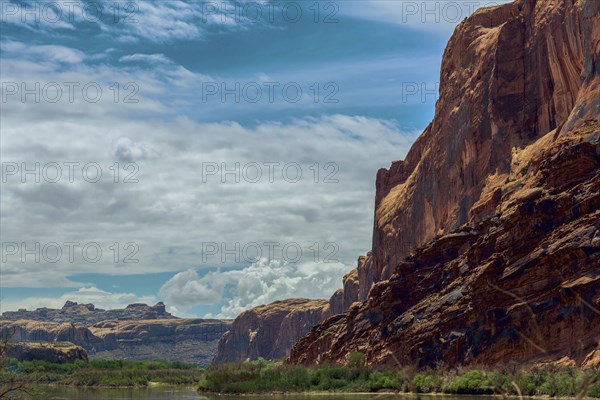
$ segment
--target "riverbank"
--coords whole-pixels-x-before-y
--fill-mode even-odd
[[[123,388],[144,389],[163,386],[190,387],[206,395],[289,396],[301,395],[320,396],[335,394],[400,394],[404,396],[423,395],[438,397],[466,395],[518,397],[522,396],[543,398],[554,397],[581,397],[600,398],[600,371],[561,366],[551,366],[528,368],[509,366],[493,369],[473,368],[443,369],[420,371],[410,368],[394,369],[376,369],[367,367],[361,354],[356,352],[349,359],[347,365],[323,365],[311,368],[286,365],[281,362],[255,361],[241,364],[217,365],[204,369],[192,365],[159,361],[112,361],[94,360],[88,363],[56,364],[40,361],[24,361],[8,360],[0,376],[0,386],[7,383],[23,382],[29,385],[52,387],[93,388]]]
[[[200,391],[225,394],[248,394],[265,393],[274,394],[321,393],[325,392],[344,393],[375,393],[388,392],[408,394],[483,395],[565,397],[587,396],[600,399],[600,370],[582,370],[574,367],[556,366],[535,367],[526,369],[516,365],[490,369],[476,368],[440,369],[423,371],[407,368],[392,370],[366,368],[363,356],[358,353],[351,356],[347,365],[324,365],[312,368],[293,366],[261,360],[237,365],[220,365],[209,367],[203,374],[199,386]]]

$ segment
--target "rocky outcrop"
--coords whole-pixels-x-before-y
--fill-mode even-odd
[[[478,221],[494,208],[494,188],[499,189],[496,181],[510,175],[513,150],[525,147],[556,128],[558,135],[567,132],[590,116],[597,115],[599,106],[597,80],[593,78],[598,74],[598,26],[597,22],[598,2],[587,0],[518,0],[513,3],[479,10],[467,20],[460,24],[449,42],[442,62],[440,94],[434,119],[415,143],[404,160],[394,162],[389,169],[382,169],[377,173],[374,229],[372,250],[358,265],[359,290],[349,290],[356,300],[365,300],[372,285],[390,277],[396,265],[415,248],[470,221]]]
[[[328,360],[343,362],[350,352],[364,352],[370,364],[433,366],[440,362],[450,365],[463,364],[494,364],[512,361],[529,362],[567,358],[581,365],[592,365],[600,338],[600,142],[597,133],[585,136],[572,133],[551,154],[533,158],[531,169],[527,174],[535,177],[533,183],[519,180],[507,183],[501,206],[494,215],[476,223],[468,224],[421,247],[398,265],[392,277],[375,285],[364,303],[358,303],[347,312],[329,319],[296,344],[291,353],[291,362],[308,364]],[[556,186],[554,181],[561,173],[560,185]],[[600,130],[600,119],[594,125]]]
[[[358,297],[359,287],[358,270],[354,269],[343,277],[343,289],[339,289],[329,300],[329,306],[324,315],[326,317],[342,313],[350,307],[355,302]],[[359,269],[364,259],[364,257],[360,257],[358,261]]]
[[[97,322],[109,320],[138,320],[161,319],[171,319],[175,317],[166,311],[165,303],[160,302],[153,306],[149,306],[145,304],[130,304],[124,309],[119,309],[105,310],[96,308],[93,304],[79,304],[68,300],[61,309],[39,308],[33,311],[28,311],[24,309],[16,311],[8,311],[3,313],[0,319],[5,320],[29,320],[45,322],[72,323],[86,325],[90,325]]]
[[[239,315],[234,321],[229,332],[223,335],[218,346],[218,352],[214,360],[216,364],[229,363],[235,363],[262,358],[274,360],[288,355],[293,343],[310,331],[313,327],[324,319],[324,313],[328,305],[326,300],[289,299],[253,308]]]
[[[153,360],[182,361],[203,366],[208,365],[216,354],[219,340],[223,334],[229,330],[232,321],[227,320],[183,319],[171,317],[167,319],[131,320],[112,320],[99,322],[89,325],[79,323],[67,322],[62,323],[27,320],[8,321],[0,319],[0,335],[14,341],[45,344],[68,341],[84,348],[91,358],[138,360]],[[125,310],[143,310],[149,306],[143,305],[128,306]],[[59,319],[65,318],[64,313]],[[122,310],[117,310],[121,316]],[[80,316],[74,319],[80,321]],[[135,313],[129,313],[130,317]]]
[[[600,257],[600,222],[598,193],[600,186],[600,2],[589,0],[517,0],[512,3],[480,10],[458,26],[444,54],[439,101],[433,121],[416,141],[404,161],[394,162],[390,169],[378,172],[372,251],[357,264],[358,290],[353,285],[349,291],[359,300],[346,313],[328,319],[295,345],[291,353],[292,363],[311,363],[326,359],[342,362],[350,351],[363,351],[371,364],[404,364],[433,365],[440,360],[450,364],[525,361],[566,356],[580,363],[598,358],[596,348],[600,335]],[[336,302],[346,295],[337,293]]]
[[[49,343],[38,343],[19,342],[15,343],[10,343],[7,347],[6,352],[6,356],[10,358],[14,358],[20,361],[25,361],[40,360],[55,363],[73,363],[80,360],[87,362],[88,358],[84,349],[80,347],[67,342]]]

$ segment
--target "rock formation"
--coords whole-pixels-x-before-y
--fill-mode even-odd
[[[525,361],[566,356],[585,365],[600,340],[600,199],[600,2],[593,0],[517,0],[513,3],[481,9],[458,26],[446,49],[442,63],[440,95],[434,119],[415,143],[404,161],[394,162],[389,170],[380,170],[377,177],[372,251],[358,262],[357,283],[353,280],[331,299],[331,308],[340,309],[339,299],[359,300],[346,313],[328,319],[295,345],[290,356],[293,363],[311,363],[326,359],[341,361],[352,351],[365,351],[369,363],[433,365],[440,360],[450,364]]]
[[[203,366],[209,365],[216,354],[219,340],[231,328],[231,321],[225,320],[185,319],[171,319],[167,320],[113,321],[100,322],[89,327],[91,333],[102,341],[96,348],[91,357],[118,359],[182,361]]]
[[[108,310],[98,309],[92,304],[79,304],[68,300],[61,309],[39,308],[33,311],[22,310],[14,311],[7,311],[3,313],[0,319],[5,320],[29,320],[47,322],[55,322],[60,323],[67,322],[71,323],[89,325],[97,322],[109,320],[139,320],[162,319],[173,319],[175,317],[166,311],[165,303],[160,302],[153,306],[149,306],[145,304],[130,304],[124,309],[116,309]]]
[[[266,305],[253,308],[243,313],[234,320],[230,331],[224,334],[219,343],[217,355],[213,363],[234,363],[257,359],[261,357],[267,359],[279,359],[287,355],[294,342],[309,332],[311,328],[323,320],[323,313],[328,301],[322,300],[291,299],[283,301],[279,301]]]
[[[40,309],[30,312],[4,313],[0,323],[0,335],[15,341],[44,344],[68,341],[84,348],[91,358],[139,360],[153,360],[182,361],[204,366],[209,364],[216,353],[219,339],[231,326],[230,320],[183,319],[176,318],[164,311],[164,304],[151,307],[144,305],[131,305],[123,310],[97,310],[91,305],[80,306],[74,303],[69,303],[61,310],[50,310],[40,313]],[[5,315],[13,316],[18,313],[25,316],[42,318],[46,320],[55,315],[57,320],[66,322],[49,322],[37,320],[4,320]],[[100,322],[88,323],[98,319],[102,315],[120,316],[121,320],[105,320]],[[167,319],[136,319],[136,317],[154,316],[163,314]],[[85,311],[79,313],[74,310],[90,310],[94,310],[91,316]]]
[[[67,342],[49,343],[38,343],[19,342],[9,344],[5,355],[10,358],[14,358],[20,361],[24,361],[41,360],[54,363],[72,363],[79,360],[87,362],[88,358],[84,349],[80,347]]]
[[[531,169],[524,178],[509,183],[498,212],[480,222],[468,224],[421,247],[399,264],[391,278],[375,285],[364,303],[355,305],[346,313],[329,319],[296,344],[291,353],[291,362],[312,363],[326,359],[343,362],[350,352],[364,352],[369,362],[375,364],[432,366],[441,361],[448,365],[465,364],[494,364],[510,361],[529,362],[570,358],[578,364],[591,364],[600,339],[600,143],[597,134],[587,135],[572,131],[549,157],[534,155]],[[553,180],[561,174],[568,176],[557,188]],[[600,119],[593,123],[600,130]],[[590,136],[596,136],[595,142],[589,143]],[[534,187],[525,182],[530,178]]]
[[[413,249],[472,220],[478,220],[494,209],[488,201],[499,187],[497,182],[511,173],[513,151],[527,146],[554,129],[560,134],[566,132],[585,117],[598,113],[597,80],[598,27],[592,21],[597,18],[597,2],[586,0],[520,0],[506,5],[482,9],[458,26],[447,47],[442,63],[440,95],[434,119],[412,147],[405,160],[394,162],[389,170],[382,169],[377,174],[374,230],[372,251],[358,263],[359,290],[349,290],[362,302],[375,282],[389,278],[395,267]]]
[[[337,291],[319,313],[323,320],[349,309],[348,313],[329,319],[303,339],[292,351],[292,362],[309,363],[325,358],[340,361],[352,350],[366,351],[371,363],[388,363],[397,350],[403,363],[461,362],[535,358],[543,347],[526,338],[507,342],[521,348],[515,354],[502,350],[503,340],[491,339],[489,351],[471,342],[484,340],[489,330],[511,336],[526,335],[510,313],[521,304],[508,294],[530,282],[535,289],[527,299],[542,298],[555,303],[543,318],[554,316],[562,300],[569,277],[587,282],[572,293],[594,309],[598,302],[588,294],[599,288],[594,274],[598,271],[598,224],[596,192],[598,185],[597,142],[600,135],[598,120],[600,113],[600,37],[599,2],[592,0],[517,0],[510,4],[480,9],[458,26],[446,49],[442,62],[440,95],[434,119],[412,147],[405,160],[393,162],[391,168],[378,171],[376,183],[375,215],[372,251],[358,259],[357,268],[344,277],[342,289]],[[566,330],[550,341],[547,330],[541,344],[585,363],[580,356],[592,347],[599,336],[592,319],[579,319],[588,312],[577,308],[567,324],[583,335],[575,350]],[[228,361],[286,353],[289,342],[274,341],[266,351],[244,353],[242,342],[221,342],[220,351],[229,353]],[[538,267],[516,281],[507,280],[493,290],[477,278],[482,266],[497,265],[483,276],[500,280],[506,270],[522,270],[524,260]],[[560,228],[572,247],[555,260],[548,259],[547,253]],[[445,320],[444,305],[433,299],[441,292],[455,300],[453,322],[434,329],[432,323]],[[477,317],[504,293],[510,298],[497,300],[502,323],[489,318],[484,322]],[[260,311],[252,311],[253,326],[261,326],[260,318],[270,306],[263,306]],[[434,313],[429,324],[419,325],[425,311]],[[539,273],[554,277],[534,285]],[[529,208],[552,206],[538,214]],[[477,324],[476,331],[460,324]],[[431,275],[442,282],[427,282]],[[414,318],[411,306],[421,311]],[[447,274],[457,281],[448,282]],[[489,357],[492,350],[499,358]],[[562,170],[550,164],[560,163]],[[313,310],[311,318],[320,315]],[[464,338],[457,342],[454,335]]]

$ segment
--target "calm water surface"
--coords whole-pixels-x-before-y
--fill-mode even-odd
[[[271,400],[383,400],[403,400],[416,399],[419,397],[412,395],[379,394],[367,395],[346,394],[316,395],[305,396],[299,395],[278,396],[272,395],[243,397],[221,396],[199,394],[192,388],[160,388],[138,389],[90,389],[37,387],[35,391],[34,399],[57,400],[103,400],[107,399],[114,400],[118,399],[177,400],[237,400],[241,399],[256,400],[266,399]],[[473,396],[444,396],[443,400],[474,400]],[[433,399],[432,395],[421,399]]]

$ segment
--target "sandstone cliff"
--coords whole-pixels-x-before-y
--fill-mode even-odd
[[[389,170],[381,169],[377,175],[374,229],[372,252],[358,262],[358,288],[348,288],[351,296],[360,301],[365,300],[373,283],[389,278],[395,267],[414,248],[469,221],[477,221],[494,209],[494,190],[499,188],[498,181],[510,175],[513,150],[525,147],[552,130],[558,129],[557,134],[564,133],[589,116],[598,113],[597,63],[598,51],[597,2],[592,0],[518,0],[502,6],[481,9],[458,27],[449,42],[443,58],[440,81],[440,94],[434,119],[412,147],[405,160],[394,162]]]
[[[375,285],[364,303],[355,305],[347,313],[328,319],[296,344],[290,354],[293,363],[314,363],[326,359],[343,362],[351,351],[364,352],[371,364],[433,366],[440,362],[450,365],[463,364],[494,364],[512,361],[531,362],[569,358],[581,365],[597,365],[593,352],[599,350],[600,330],[600,152],[600,119],[593,122],[595,133],[586,135],[573,130],[549,156],[534,156],[527,177],[508,183],[502,204],[494,215],[479,222],[468,224],[421,247],[399,264],[391,278]],[[538,185],[532,187],[526,182],[528,176]],[[557,177],[562,184],[556,186]]]
[[[231,327],[231,321],[225,320],[186,319],[176,318],[168,314],[166,319],[132,319],[136,316],[148,315],[148,305],[132,305],[123,310],[100,311],[105,315],[120,315],[124,320],[109,320],[88,324],[83,322],[95,320],[99,315],[90,316],[84,311],[82,316],[71,309],[69,313],[62,313],[57,310],[50,310],[44,313],[45,320],[50,315],[58,314],[57,321],[63,321],[68,318],[70,322],[50,322],[30,320],[0,320],[0,335],[14,341],[45,344],[68,341],[84,348],[91,358],[138,360],[153,360],[182,361],[203,366],[208,365],[216,354],[219,339]],[[30,316],[39,310],[24,315]],[[151,309],[150,315],[155,316]]]
[[[600,258],[600,203],[598,197],[600,185],[600,2],[593,0],[518,0],[509,4],[479,10],[456,28],[443,57],[440,93],[434,120],[417,140],[404,161],[394,162],[390,169],[378,172],[372,252],[358,261],[357,277],[330,301],[339,309],[339,299],[367,300],[320,325],[293,347],[291,362],[310,363],[325,359],[342,361],[350,351],[365,351],[370,363],[431,365],[438,361],[453,363],[479,362],[483,363],[569,356],[583,364],[600,339]]]
[[[213,363],[234,363],[257,359],[261,357],[267,359],[279,359],[287,355],[294,342],[310,331],[313,327],[324,319],[323,314],[328,302],[324,300],[291,299],[283,301],[279,301],[263,306],[256,307],[243,313],[234,320],[230,331],[224,334],[219,343],[217,355]]]

